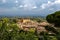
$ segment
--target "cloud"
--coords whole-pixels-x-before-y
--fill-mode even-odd
[[[50,1],[47,1],[49,2],[45,4],[45,3],[40,6],[42,9],[46,9],[44,8],[49,7],[53,5],[53,4],[55,4]]]
[[[6,3],[6,0],[2,0],[3,3]]]
[[[60,4],[60,0],[57,0],[53,3],[57,4]]]
[[[53,11],[55,9],[53,8],[49,8],[50,11]]]
[[[23,0],[20,6],[20,7],[24,7],[22,8],[29,10],[37,8],[35,2],[32,0]]]
[[[0,8],[0,12],[14,12],[19,10],[15,7],[11,7],[13,8]]]
[[[16,0],[15,3],[18,3],[18,0]]]
[[[18,6],[21,8],[24,6],[22,5]]]
[[[20,5],[19,8],[22,8],[28,10],[36,9],[38,7],[36,6],[32,6],[32,7],[29,5]]]
[[[60,4],[60,0],[55,0],[54,2],[48,1],[48,3],[44,3],[40,6],[43,10],[44,9],[56,4]]]
[[[4,3],[8,2],[8,4],[4,5],[2,7],[5,7],[6,6],[8,8],[16,7],[17,9],[19,8],[19,9],[21,8],[21,9],[23,9],[23,10],[26,9],[26,10],[31,10],[34,9],[35,10],[36,9],[38,11],[42,9],[50,8],[52,5],[54,5],[54,4],[59,4],[60,3],[60,0],[50,1],[49,0],[46,1],[44,0],[42,1],[40,0],[37,1],[37,0],[3,0]],[[36,3],[39,2],[39,4]],[[51,8],[50,10],[52,10]],[[41,5],[41,4],[43,4]],[[39,6],[41,6],[39,7]],[[47,1],[48,1],[48,2]]]
[[[38,8],[36,7],[38,6],[35,6],[31,8],[35,9]]]

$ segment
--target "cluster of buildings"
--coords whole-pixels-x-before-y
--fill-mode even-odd
[[[38,23],[38,22],[30,20],[31,19],[20,19],[17,23],[18,27],[21,29],[26,30],[24,31],[29,31],[30,29],[35,30],[39,31],[37,32],[46,31],[45,28],[45,26],[49,25],[49,23],[45,22]]]

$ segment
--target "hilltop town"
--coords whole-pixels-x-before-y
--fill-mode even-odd
[[[30,19],[26,18],[28,19],[19,19],[17,23],[17,24],[19,28],[24,30],[25,31],[29,31],[30,29],[33,30],[37,30],[39,32],[46,31],[45,26],[49,25],[49,23],[45,21],[40,22],[34,21]]]

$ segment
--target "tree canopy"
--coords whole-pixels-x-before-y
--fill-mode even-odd
[[[46,18],[46,20],[50,23],[56,24],[54,25],[59,27],[60,25],[60,11],[57,11],[52,14],[49,14]]]

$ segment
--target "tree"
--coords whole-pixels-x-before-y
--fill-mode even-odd
[[[8,23],[10,21],[9,18],[2,18],[2,20],[3,22]]]
[[[56,27],[60,27],[60,11],[58,11],[54,12],[54,13],[47,16],[46,19],[49,23],[53,23],[55,26]],[[46,27],[46,29],[55,33],[56,33],[57,40],[59,40],[60,38],[60,32],[52,27]]]
[[[53,23],[54,25],[59,27],[60,25],[60,11],[57,11],[52,14],[49,14],[46,18],[46,19],[49,23]]]

